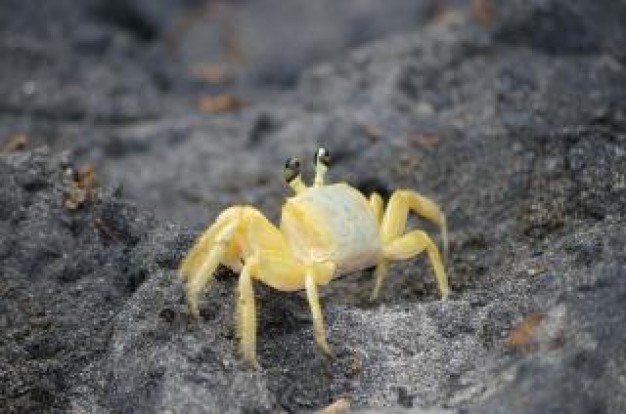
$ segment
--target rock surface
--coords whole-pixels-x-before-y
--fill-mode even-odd
[[[81,412],[294,412],[318,409],[344,397],[358,410],[379,412],[574,413],[626,411],[626,219],[626,92],[624,2],[519,1],[494,9],[490,30],[483,29],[456,11],[419,30],[374,42],[337,61],[307,70],[294,90],[279,94],[249,93],[261,99],[234,113],[205,114],[193,107],[195,81],[170,60],[155,35],[142,38],[104,20],[100,1],[86,1],[82,10],[60,0],[41,6],[39,2],[2,2],[2,55],[11,59],[0,64],[0,134],[25,133],[34,145],[43,143],[52,149],[16,152],[0,156],[0,407],[7,412],[66,410]],[[331,283],[322,293],[329,340],[337,358],[327,365],[316,354],[304,295],[277,292],[258,284],[260,372],[248,372],[237,358],[233,319],[236,276],[222,269],[201,303],[201,321],[190,321],[176,267],[197,233],[227,205],[251,203],[278,221],[281,201],[288,193],[280,178],[283,160],[290,155],[309,157],[320,143],[330,149],[334,160],[329,180],[345,180],[363,190],[389,194],[396,188],[411,187],[437,200],[447,213],[451,244],[448,271],[454,293],[448,302],[439,301],[428,261],[423,258],[395,264],[378,303],[368,303],[372,276],[369,270]],[[92,160],[99,185],[76,210],[65,203],[77,184],[68,169]],[[156,32],[161,25],[158,14],[145,17]]]

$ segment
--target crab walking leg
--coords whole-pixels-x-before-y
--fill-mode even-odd
[[[411,190],[396,190],[390,198],[381,226],[381,234],[383,238],[383,242],[387,243],[399,236],[405,229],[409,211],[413,211],[416,214],[434,223],[439,226],[442,234],[442,241],[444,253],[447,251],[447,229],[445,216],[437,204],[428,198],[421,195]]]
[[[219,215],[215,221],[196,241],[181,263],[179,272],[182,279],[184,280],[197,273],[199,267],[201,267],[206,260],[205,258],[207,254],[213,246],[217,236],[223,229],[227,225],[235,221],[239,221],[241,216],[242,208],[237,206],[227,209]]]
[[[384,257],[390,260],[403,260],[411,258],[426,250],[434,270],[439,289],[443,299],[447,298],[450,292],[448,281],[440,255],[437,247],[430,238],[427,233],[421,230],[414,230],[400,237],[383,247],[383,253]]]
[[[383,282],[388,272],[388,260],[383,258],[379,260],[374,273],[376,281],[375,283],[375,287],[370,297],[370,301],[376,300],[380,291]],[[370,207],[379,226],[381,225],[383,216],[384,202],[381,196],[378,193],[374,192],[370,196],[369,201]]]
[[[204,288],[211,279],[217,267],[227,252],[229,242],[232,240],[239,224],[238,219],[225,226],[216,236],[212,246],[206,255],[206,257],[201,264],[190,269],[187,278],[187,300],[190,313],[195,317],[199,317],[198,302],[198,297]]]
[[[375,301],[378,297],[382,285],[388,273],[389,263],[387,259],[384,258],[379,260],[374,272],[375,278],[375,287],[370,297],[370,301]]]
[[[311,309],[313,320],[315,340],[320,350],[328,357],[332,357],[332,353],[327,343],[326,338],[324,322],[319,301],[314,271],[310,268],[306,270],[305,281],[305,286],[307,298]]]
[[[447,230],[445,216],[439,207],[431,200],[411,190],[398,190],[394,192],[389,201],[382,220],[380,232],[382,245],[386,246],[399,237],[405,229],[410,210],[440,226],[442,234],[442,241],[444,253],[444,261],[447,254],[448,245],[447,236]],[[376,282],[375,287],[369,300],[376,300],[383,282],[388,272],[388,265],[383,257],[378,264],[375,272]],[[439,285],[443,295],[443,281]],[[445,277],[445,271],[442,264],[442,274]],[[437,276],[438,280],[444,280],[439,276]],[[443,263],[439,257],[438,263]],[[437,251],[437,258],[439,256],[438,249]],[[445,284],[447,287],[447,277]]]
[[[256,268],[256,260],[250,259],[244,265],[239,278],[239,294],[237,304],[237,326],[240,339],[240,348],[243,359],[248,364],[254,369],[260,368],[256,357],[256,341],[257,331],[256,333],[257,322],[254,293],[252,283],[252,274]]]
[[[253,259],[249,259],[244,266],[244,270],[249,271],[249,277],[282,291],[296,291],[305,288],[310,308],[313,316],[314,334],[317,345],[324,354],[331,356],[331,352],[326,341],[324,324],[316,285],[328,283],[335,271],[335,266],[330,263],[316,263],[306,267],[292,257],[290,252],[286,251],[264,250],[258,250],[255,254]],[[238,322],[239,330],[241,337],[241,348],[245,359],[252,364],[255,355],[256,333],[254,308],[248,309],[243,305],[237,307],[239,311]],[[251,284],[247,281],[248,277],[242,270],[240,282],[240,300],[245,301],[246,305],[254,301],[247,289],[251,292]],[[245,300],[248,296],[251,300]]]

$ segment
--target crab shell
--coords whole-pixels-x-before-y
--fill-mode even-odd
[[[311,187],[293,197],[289,198],[283,207],[280,228],[295,258],[304,263],[332,262],[336,265],[335,277],[373,266],[379,261],[382,251],[379,226],[368,202],[360,192],[346,184],[341,183],[318,187]]]

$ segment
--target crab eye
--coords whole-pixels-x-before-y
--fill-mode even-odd
[[[287,160],[283,171],[285,180],[289,183],[294,179],[300,174],[301,163],[299,159],[295,157],[292,157]]]
[[[327,167],[329,166],[330,160],[330,155],[327,149],[323,147],[320,147],[316,152],[314,161],[317,166],[318,162],[322,164]]]

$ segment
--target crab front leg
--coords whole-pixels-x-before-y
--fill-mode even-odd
[[[221,262],[235,272],[242,270],[242,261],[251,256],[254,251],[270,246],[279,251],[289,251],[282,233],[274,226],[256,209],[246,206],[233,206],[221,213],[213,224],[199,237],[182,262],[179,271],[182,278],[187,281],[187,298],[190,311],[194,316],[198,316],[197,297],[211,280],[217,267]]]
[[[211,280],[214,272],[220,263],[224,264],[235,271],[241,270],[238,287],[237,312],[236,319],[242,354],[245,361],[253,368],[257,368],[256,353],[256,311],[252,279],[276,269],[267,266],[268,260],[259,260],[259,257],[270,257],[275,256],[282,259],[282,263],[287,262],[291,255],[281,232],[254,208],[245,206],[234,206],[224,211],[216,220],[198,239],[181,264],[180,274],[187,282],[187,302],[192,315],[198,318],[198,296]],[[291,288],[301,289],[303,285],[303,274],[298,278],[298,274],[285,276],[269,274],[265,276],[273,287],[284,290]],[[268,249],[272,249],[271,253],[265,254]]]
[[[444,250],[444,258],[447,253],[447,233],[445,216],[433,201],[411,190],[397,190],[391,197],[382,220],[380,232],[383,246],[383,256],[375,269],[376,284],[370,299],[375,300],[379,293],[380,289],[388,271],[389,260],[401,260],[413,257],[426,250],[434,270],[439,289],[444,300],[451,293],[442,260],[437,247],[426,233],[420,230],[412,231],[406,234],[401,235],[405,229],[409,211],[412,211],[440,226],[442,234],[442,242]]]
[[[258,211],[251,207],[236,206],[225,210],[211,226],[199,238],[181,264],[180,272],[182,277],[187,280],[187,299],[190,311],[194,316],[198,316],[198,296],[211,279],[216,267],[222,263],[234,270],[242,270],[239,277],[236,319],[242,357],[247,364],[253,368],[258,368],[256,354],[257,320],[253,284],[254,278],[280,291],[297,291],[305,288],[313,316],[315,337],[319,348],[326,354],[330,355],[330,351],[326,342],[323,321],[316,286],[326,284],[331,280],[336,267],[330,263],[315,263],[306,265],[296,260],[289,249],[283,234]]]
[[[320,263],[305,265],[296,260],[289,251],[259,250],[253,256],[247,259],[240,276],[237,315],[238,332],[240,337],[240,349],[244,361],[253,368],[258,368],[256,353],[256,314],[252,284],[252,280],[254,279],[282,291],[296,291],[305,288],[313,319],[315,340],[321,352],[327,356],[333,357],[326,340],[325,328],[317,291],[317,285],[323,285],[331,281],[335,266],[330,263]]]
[[[179,271],[182,279],[187,281],[187,301],[190,312],[196,319],[199,315],[197,303],[198,297],[206,285],[210,282],[217,267],[222,262],[237,271],[240,265],[236,258],[238,253],[231,244],[242,221],[242,207],[231,207],[223,212],[216,220],[196,241],[194,245],[182,262]]]

